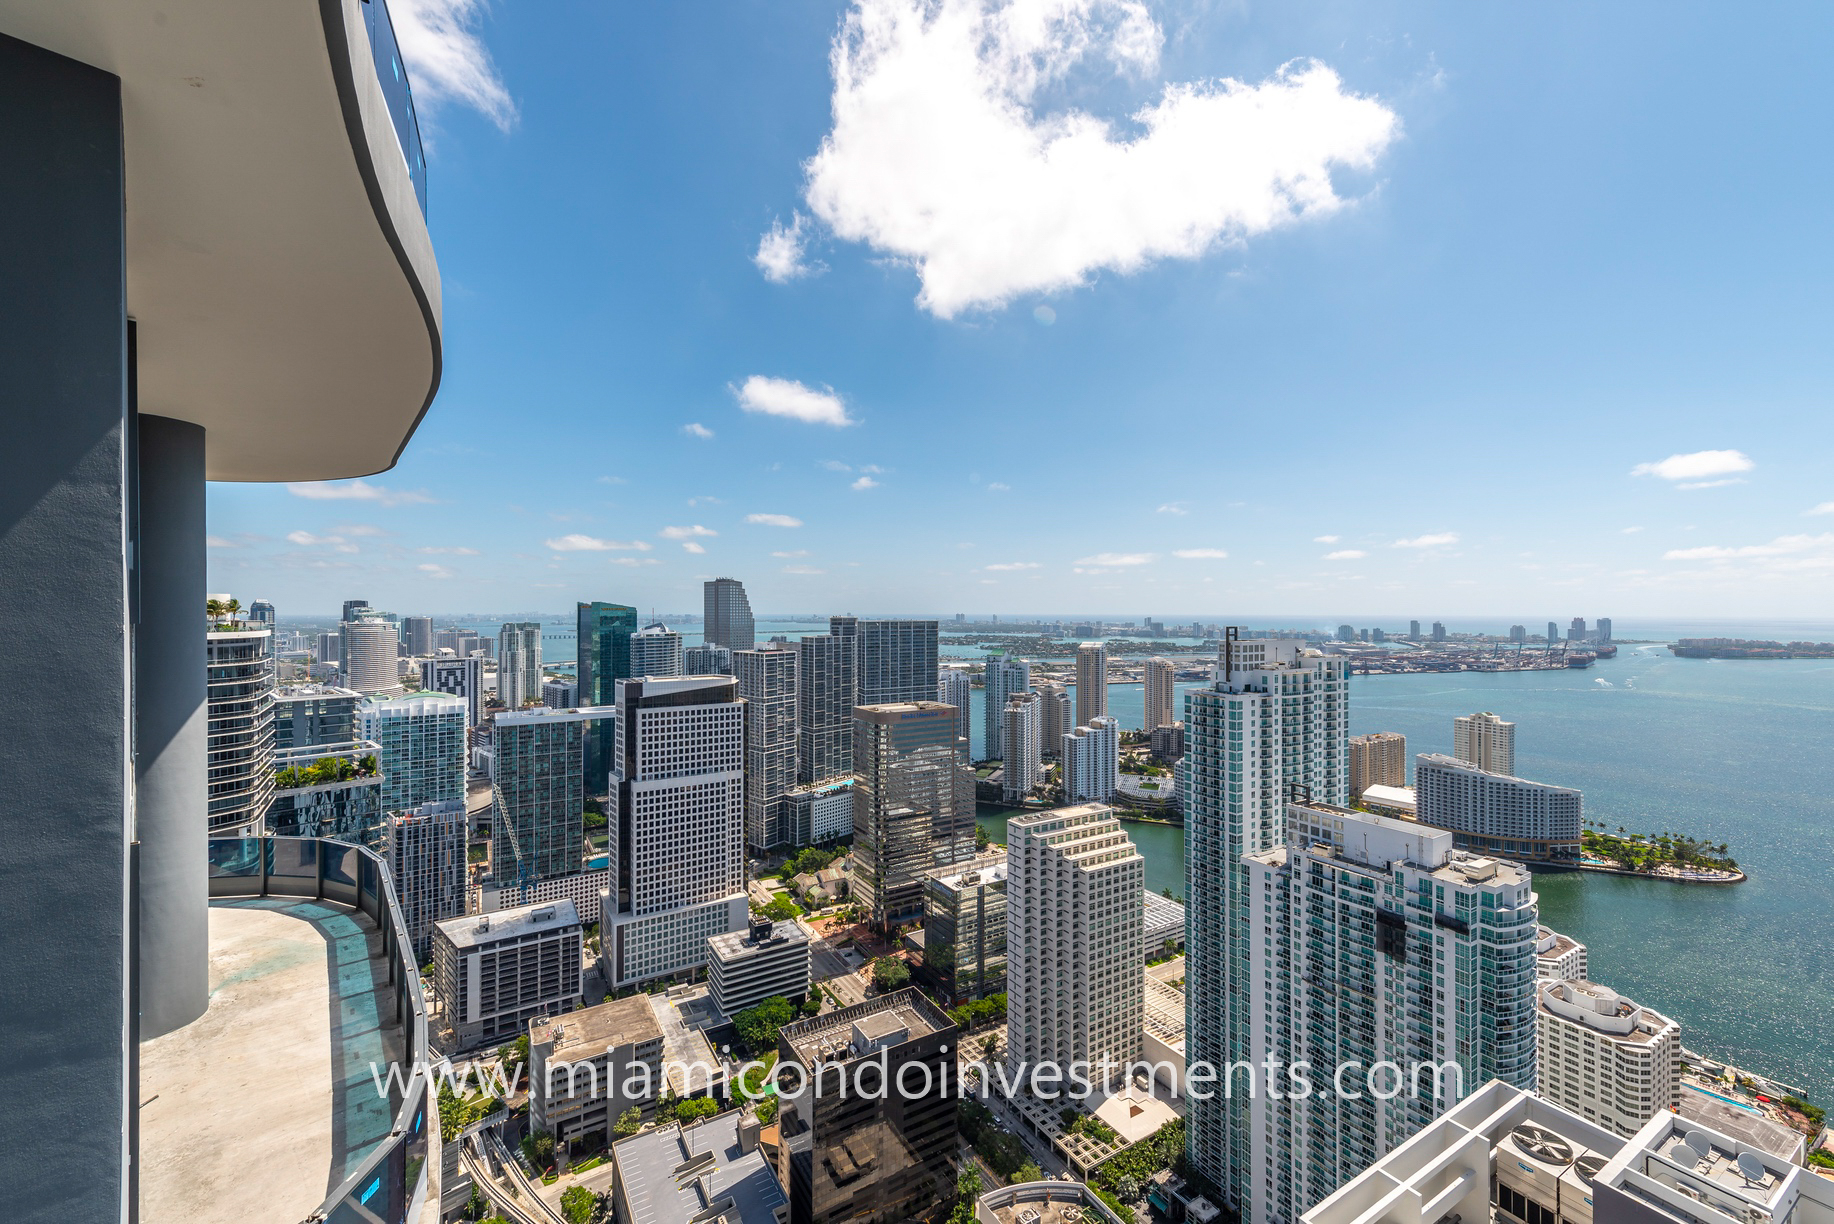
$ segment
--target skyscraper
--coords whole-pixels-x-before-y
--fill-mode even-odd
[[[1527,1089],[1535,1083],[1534,1013],[1536,898],[1527,869],[1457,851],[1446,834],[1411,823],[1313,802],[1287,805],[1285,844],[1250,851],[1243,856],[1249,906],[1243,955],[1249,989],[1243,993],[1247,1061],[1270,1076],[1288,1075],[1305,1062],[1313,1091],[1303,1097],[1284,1082],[1236,1100],[1212,1100],[1230,1119],[1233,1158],[1245,1165],[1231,1181],[1243,1224],[1288,1224],[1456,1104],[1461,1095],[1494,1078]],[[1407,1083],[1407,1067],[1429,1070]],[[1346,1066],[1358,1081],[1346,1092]]]
[[[1410,639],[1417,640],[1421,637],[1421,622],[1417,620],[1410,620],[1408,635]]]
[[[274,789],[273,748],[274,669],[271,651],[271,630],[210,631],[206,636],[208,829],[211,836],[252,836],[258,834]]]
[[[1351,799],[1360,801],[1364,792],[1372,785],[1406,787],[1406,740],[1404,735],[1394,732],[1378,732],[1350,738],[1348,742],[1350,776],[1349,787]]]
[[[1063,736],[1059,748],[1064,796],[1067,802],[1104,801],[1114,796],[1118,786],[1118,764],[1119,732],[1118,721],[1110,716],[1100,716]]]
[[[939,702],[955,707],[957,711],[957,735],[964,743],[964,752],[970,739],[970,716],[972,685],[970,675],[962,668],[950,667],[939,670],[936,698]]]
[[[492,771],[491,876],[500,885],[529,883],[580,871],[583,858],[583,816],[585,793],[581,762],[593,723],[616,718],[614,706],[565,709],[538,708],[500,713],[494,721],[495,753]]]
[[[422,660],[420,667],[420,681],[422,690],[446,693],[461,697],[466,701],[468,726],[477,727],[481,723],[483,703],[483,661],[478,656],[457,658],[439,658]]]
[[[1584,617],[1575,617],[1571,621],[1567,635],[1568,640],[1574,642],[1582,642],[1587,640],[1586,622]]]
[[[638,630],[638,613],[634,607],[597,601],[576,604],[576,649],[580,704],[596,706],[613,704],[616,681],[631,676],[629,655],[630,635]],[[593,723],[586,748],[584,763],[586,794],[595,796],[606,794],[615,728],[608,720]]]
[[[1557,623],[1550,620],[1547,624],[1546,641],[1550,647],[1556,643],[1559,639],[1559,633]]]
[[[938,622],[933,620],[861,620],[845,616],[831,617],[831,632],[855,640],[856,705],[869,705],[933,701],[937,682],[938,660]]]
[[[734,679],[722,677],[678,677],[665,679],[630,678],[617,684],[617,728],[612,775],[613,880],[602,907],[602,956],[608,984],[614,988],[684,972],[706,963],[708,936],[745,929],[744,710]]]
[[[1187,924],[1188,989],[1192,1002],[1187,1033],[1187,1060],[1221,1067],[1250,1058],[1253,999],[1251,913],[1256,900],[1242,856],[1280,846],[1285,839],[1287,798],[1297,786],[1316,801],[1342,805],[1348,799],[1347,662],[1342,656],[1323,656],[1294,640],[1225,640],[1214,685],[1188,693],[1186,718]],[[1219,1097],[1190,1103],[1187,1155],[1193,1166],[1223,1192],[1232,1211],[1249,1211],[1261,1154],[1252,1152],[1246,1109]]]
[[[1091,803],[1013,817],[1007,825],[1007,1020],[1006,1069],[1011,1082],[1028,1082],[1042,1063],[1064,1069],[1083,1063],[1094,1081],[1105,1062],[1129,1067],[1141,1053],[1144,1029],[1144,860],[1108,806]],[[1110,1091],[1128,1082],[1122,1070],[1107,1085]]]
[[[1593,639],[1600,644],[1610,644],[1612,640],[1612,619],[1607,617],[1600,617],[1595,623]]]
[[[703,641],[736,650],[749,650],[755,646],[754,619],[747,595],[741,581],[732,578],[723,577],[704,581],[704,618]]]
[[[668,629],[664,624],[657,622],[646,626],[631,636],[629,647],[631,672],[633,676],[648,676],[658,678],[682,675],[683,654],[681,635]]]
[[[1454,722],[1454,757],[1490,772],[1509,775],[1514,774],[1514,752],[1515,724],[1501,719],[1492,712],[1481,712],[1467,716],[1456,716]]]
[[[984,666],[984,736],[985,758],[1003,760],[1005,756],[1004,721],[1009,698],[1014,694],[1026,692],[1031,686],[1031,666],[1029,661],[1000,653],[987,656]]]
[[[527,702],[539,699],[542,673],[541,627],[538,622],[513,622],[502,625],[498,637],[498,700],[510,711],[518,710]]]
[[[367,600],[363,599],[356,599],[343,601],[340,622],[350,622],[370,613],[372,609]]]
[[[1435,621],[1432,625],[1431,635],[1434,642],[1441,643],[1447,641],[1447,630],[1442,622]]]
[[[852,896],[868,910],[875,925],[885,929],[922,916],[924,878],[934,870],[971,858],[974,845],[973,775],[956,751],[955,709],[927,700],[857,707],[855,733],[855,764],[861,779],[855,792]]]
[[[1585,980],[1540,980],[1535,983],[1538,1069],[1536,1086],[1541,1096],[1627,1138],[1636,1134],[1651,1117],[1666,1110],[1677,1110],[1681,1102],[1681,1030],[1677,1021],[1631,1001],[1605,985]]]
[[[852,635],[827,634],[802,636],[796,645],[798,657],[798,781],[810,785],[853,773],[853,711],[857,689],[855,639]]]
[[[402,643],[405,647],[406,654],[413,657],[428,657],[434,653],[433,628],[433,618],[422,616],[405,617],[401,623]]]
[[[380,764],[383,775],[382,807],[389,812],[413,809],[429,803],[466,800],[467,716],[465,699],[449,694],[422,692],[394,698],[369,696],[357,706],[361,738],[380,744]]]
[[[273,603],[265,599],[257,598],[250,601],[246,613],[246,623],[252,628],[276,629],[277,620],[276,610]],[[1600,625],[1608,627],[1609,622],[1602,620]]]
[[[418,960],[425,963],[430,951],[434,924],[463,915],[466,909],[467,813],[464,800],[425,804],[409,811],[389,813],[382,822],[382,855],[390,866],[396,894]]]
[[[1072,697],[1064,685],[1051,681],[1040,681],[1033,685],[1041,700],[1040,724],[1041,752],[1047,757],[1060,758],[1063,737],[1075,728]]]
[[[345,678],[344,686],[361,693],[398,692],[400,687],[398,635],[394,627],[376,617],[364,616],[357,620],[343,622],[340,629],[340,665]]]
[[[701,644],[683,647],[683,675],[733,675],[732,651],[727,647],[714,644]]]
[[[738,696],[744,701],[745,836],[747,845],[759,853],[795,840],[794,831],[783,828],[783,797],[797,784],[797,650],[781,649],[734,651],[731,655]]]
[[[1003,796],[1008,803],[1023,801],[1039,783],[1041,776],[1040,726],[1043,702],[1037,693],[1027,689],[1011,693],[1002,714],[1003,780]]]
[[[1076,721],[1079,726],[1088,726],[1096,718],[1108,713],[1107,672],[1107,651],[1102,642],[1084,642],[1078,646],[1076,657],[1076,689],[1075,693]]]
[[[1168,725],[1177,720],[1175,705],[1175,689],[1176,667],[1171,660],[1160,657],[1147,659],[1144,668],[1144,713],[1142,730],[1150,732],[1160,726]]]

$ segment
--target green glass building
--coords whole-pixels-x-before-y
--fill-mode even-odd
[[[578,702],[584,707],[616,704],[615,681],[631,677],[630,635],[638,631],[638,613],[634,607],[598,601],[577,604],[577,673],[579,684]],[[616,726],[610,719],[594,725],[588,734],[584,758],[586,796],[606,795]]]

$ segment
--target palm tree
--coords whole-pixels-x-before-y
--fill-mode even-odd
[[[238,623],[237,618],[242,609],[239,599],[233,597],[223,605],[223,609],[230,619],[233,626]]]
[[[213,598],[208,598],[206,605],[207,615],[213,627],[219,624],[226,610],[223,601]]]

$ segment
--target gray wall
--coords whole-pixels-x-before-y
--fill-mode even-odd
[[[111,75],[0,36],[0,432],[0,641],[6,642],[6,698],[0,704],[0,1028],[8,1050],[0,1063],[0,1197],[13,1221],[119,1219],[124,1195],[125,1119],[131,1076],[127,1020],[128,609],[124,515],[128,464],[122,150],[119,81]]]

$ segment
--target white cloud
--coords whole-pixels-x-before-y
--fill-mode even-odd
[[[440,555],[444,554],[464,556],[474,556],[479,555],[479,550],[468,547],[450,547],[424,546],[415,550],[422,555]]]
[[[352,537],[378,537],[387,534],[383,529],[378,526],[366,524],[340,525],[333,530],[339,534]]]
[[[822,569],[806,565],[790,565],[782,567],[782,572],[786,574],[803,575],[820,575],[826,573]]]
[[[1322,535],[1313,538],[1313,542],[1323,544],[1334,544],[1340,542],[1341,537],[1337,535]]]
[[[681,547],[688,553],[696,555],[701,555],[706,553],[705,546],[697,542],[689,540],[682,543]]]
[[[1120,553],[1106,552],[1079,559],[1074,564],[1080,566],[1127,567],[1145,565],[1154,560],[1154,553]]]
[[[1392,547],[1412,549],[1428,549],[1448,546],[1458,543],[1460,537],[1456,532],[1428,533],[1417,537],[1394,540]]]
[[[661,564],[658,559],[651,557],[635,557],[621,556],[608,559],[610,564],[633,567]]]
[[[290,483],[285,486],[292,495],[310,500],[350,500],[375,502],[386,507],[407,504],[431,504],[435,500],[424,491],[398,491],[357,479],[347,482]]]
[[[544,542],[546,547],[556,552],[581,551],[648,551],[652,546],[645,541],[621,541],[602,539],[579,533],[574,533],[548,539]]]
[[[992,572],[1029,570],[1042,568],[1041,563],[1016,562],[1012,563],[1000,563],[985,565],[982,569]]]
[[[1800,534],[1780,537],[1767,544],[1732,547],[1708,546],[1670,550],[1664,553],[1664,560],[1719,560],[1776,558],[1798,556],[1805,553],[1818,552],[1823,554],[1820,560],[1809,563],[1817,567],[1834,562],[1834,557],[1827,556],[1834,547],[1834,534],[1825,533],[1820,535]],[[1796,566],[1805,569],[1808,565]]]
[[[822,424],[839,427],[857,424],[848,416],[843,399],[830,388],[815,389],[795,380],[753,374],[740,386],[731,388],[742,410],[748,413],[778,416],[813,424]]]
[[[841,239],[861,242],[914,266],[921,280],[918,304],[939,317],[1005,304],[1017,295],[1079,286],[1100,269],[1129,274],[1160,258],[1196,259],[1213,248],[1342,207],[1331,179],[1333,169],[1370,167],[1398,133],[1398,120],[1382,102],[1347,92],[1330,67],[1298,60],[1256,85],[1230,80],[1165,84],[1155,99],[1118,123],[1074,108],[1047,112],[1040,100],[1082,65],[1143,78],[1156,70],[1163,33],[1138,0],[857,0],[831,50],[833,127],[807,166],[805,197],[816,217]]]
[[[1676,485],[1677,489],[1685,490],[1713,488],[1746,483],[1744,479],[1735,477],[1707,480],[1682,482]]]
[[[1807,515],[1821,515],[1834,513],[1834,501],[1821,502],[1804,513]]]
[[[697,422],[691,422],[682,426],[682,432],[687,435],[702,440],[709,440],[715,436],[714,431]]]
[[[473,108],[505,132],[516,122],[516,107],[476,29],[487,9],[487,0],[394,0],[390,7],[395,33],[409,71],[418,112],[424,117],[450,102]]]
[[[1182,559],[1226,559],[1229,555],[1225,550],[1214,548],[1194,548],[1188,549],[1175,550],[1173,555]]]
[[[613,475],[602,475],[597,478],[598,483],[609,485],[621,485],[629,483],[625,478]]]
[[[881,483],[867,475],[862,475],[850,484],[850,488],[856,491],[863,491],[878,487]]]
[[[1011,486],[1005,482],[991,482],[986,486],[989,491],[996,492],[1005,492],[1011,490]]]
[[[424,563],[417,566],[419,571],[437,579],[447,579],[452,577],[452,572],[444,566],[436,563]]]
[[[779,284],[823,271],[821,265],[806,261],[807,219],[799,212],[794,212],[791,225],[785,227],[779,219],[773,220],[771,228],[762,235],[753,261],[768,281]]]
[[[1325,554],[1324,559],[1328,561],[1339,561],[1363,559],[1368,555],[1364,550],[1346,549],[1335,551]]]
[[[787,528],[795,528],[803,526],[803,521],[788,515],[768,513],[753,513],[746,516],[746,522],[755,524]]]
[[[691,508],[704,504],[720,505],[724,504],[723,499],[712,495],[698,495],[687,499],[686,504]]]
[[[1635,534],[1643,531],[1644,527],[1640,525],[1635,525],[1621,529],[1621,534]]]
[[[1708,479],[1716,477],[1730,477],[1753,469],[1755,464],[1746,454],[1737,450],[1706,450],[1669,456],[1663,460],[1638,464],[1630,471],[1633,476],[1651,475],[1673,482],[1681,482],[1679,488],[1704,488],[1738,482],[1731,479]]]
[[[772,551],[771,556],[775,558],[786,559],[792,559],[804,557],[810,555],[808,550],[784,550],[782,551]]]
[[[1171,502],[1157,506],[1156,513],[1184,516],[1189,513],[1185,503],[1179,502]]]
[[[712,537],[717,536],[718,532],[697,524],[689,526],[669,526],[662,529],[658,534],[663,538],[675,540],[687,539],[697,537]]]
[[[219,536],[211,535],[206,537],[206,544],[208,548],[232,548],[240,546],[234,542],[226,538]]]
[[[853,470],[849,464],[836,460],[823,460],[819,465],[830,471],[848,473]]]
[[[358,546],[349,542],[342,535],[332,534],[322,536],[303,530],[295,530],[286,536],[287,541],[300,547],[327,546],[341,553],[355,553],[359,551]]]

